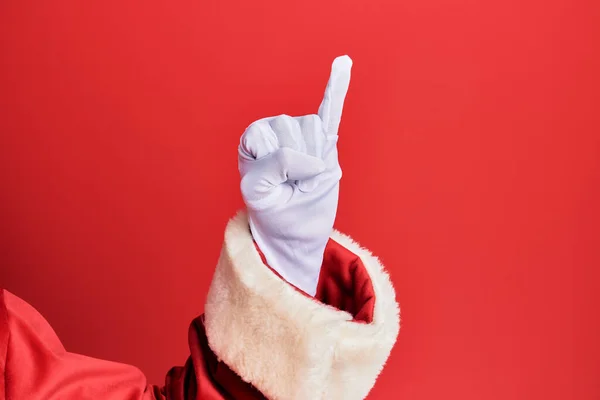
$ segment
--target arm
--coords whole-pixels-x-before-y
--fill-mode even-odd
[[[170,369],[162,386],[149,385],[141,371],[132,366],[92,358],[68,352],[43,317],[30,305],[7,291],[0,290],[0,400],[85,400],[89,399],[174,400],[238,400],[271,399],[358,400],[367,397],[388,358],[399,331],[399,310],[391,281],[378,259],[347,236],[333,229],[341,171],[337,158],[337,134],[343,101],[349,82],[349,60],[337,59],[318,114],[294,119],[286,116],[256,121],[243,135],[239,150],[242,193],[248,209],[229,221],[225,232],[223,245],[207,297],[204,314],[191,323],[188,337],[190,354],[185,364]]]
[[[346,236],[334,230],[327,244],[315,297],[309,296],[284,280],[266,262],[251,236],[247,214],[239,213],[227,226],[223,248],[209,291],[204,315],[194,320],[189,329],[190,356],[183,366],[174,367],[168,372],[163,386],[149,385],[141,371],[132,366],[88,357],[68,352],[45,319],[31,306],[9,292],[0,290],[0,399],[21,400],[163,399],[184,400],[320,399],[362,399],[368,394],[387,359],[398,334],[399,324],[398,307],[390,280],[379,260]]]

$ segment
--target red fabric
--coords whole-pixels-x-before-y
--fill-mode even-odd
[[[372,323],[375,301],[375,295],[371,280],[360,258],[338,243],[330,239],[326,247],[315,299],[322,303],[350,313],[356,323]],[[259,247],[255,244],[256,248],[259,253],[264,264],[268,266],[266,259]],[[305,292],[291,284],[289,284],[301,293],[308,296]],[[272,272],[283,279],[274,269],[270,268]]]
[[[264,400],[264,396],[257,390],[243,381],[226,365],[219,361],[208,345],[204,327],[204,317],[200,316],[191,323],[189,331],[189,342],[190,356],[183,366],[174,367],[167,373],[164,386],[148,385],[142,372],[133,366],[88,357],[67,352],[47,321],[29,304],[8,292],[0,289],[0,400],[101,399],[174,400]],[[372,285],[363,264],[358,257],[334,241],[329,241],[326,251],[316,299],[326,304],[350,312],[358,322],[371,322],[375,298]]]
[[[335,308],[349,312],[356,322],[371,323],[373,319],[375,300],[375,294],[371,280],[364,265],[359,257],[335,241],[330,240],[326,249],[316,294],[316,299]]]

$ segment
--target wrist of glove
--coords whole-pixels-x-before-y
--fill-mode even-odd
[[[241,177],[241,192],[248,211],[250,227],[254,239],[263,253],[268,264],[290,283],[310,295],[315,295],[324,251],[332,231],[337,209],[341,173],[337,150],[338,132],[344,102],[349,85],[352,62],[348,56],[342,56],[334,60],[323,100],[316,114],[297,117],[283,115],[261,119],[251,124],[242,135],[238,151],[238,164]]]

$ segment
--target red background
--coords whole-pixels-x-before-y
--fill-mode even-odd
[[[600,4],[596,1],[475,1],[471,0],[351,1],[105,1],[3,1],[0,6],[0,241],[1,285],[30,302],[45,315],[70,350],[138,365],[157,384],[171,365],[184,362],[188,322],[200,313],[227,219],[241,206],[236,165],[236,143],[245,126],[255,119],[269,115],[314,113],[319,105],[333,57],[347,52],[354,60],[353,78],[341,130],[340,155],[344,170],[337,226],[377,253],[391,271],[403,312],[403,327],[396,347],[371,399],[600,399],[599,295],[600,239]]]

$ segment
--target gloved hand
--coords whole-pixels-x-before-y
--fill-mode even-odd
[[[334,59],[329,80],[318,114],[295,117],[283,115],[261,119],[251,124],[242,135],[238,152],[238,161],[241,178],[241,192],[247,207],[251,232],[254,239],[263,253],[268,264],[290,283],[310,295],[315,295],[324,251],[332,231],[337,209],[341,172],[337,150],[338,132],[344,101],[349,85],[352,62],[348,55]]]

